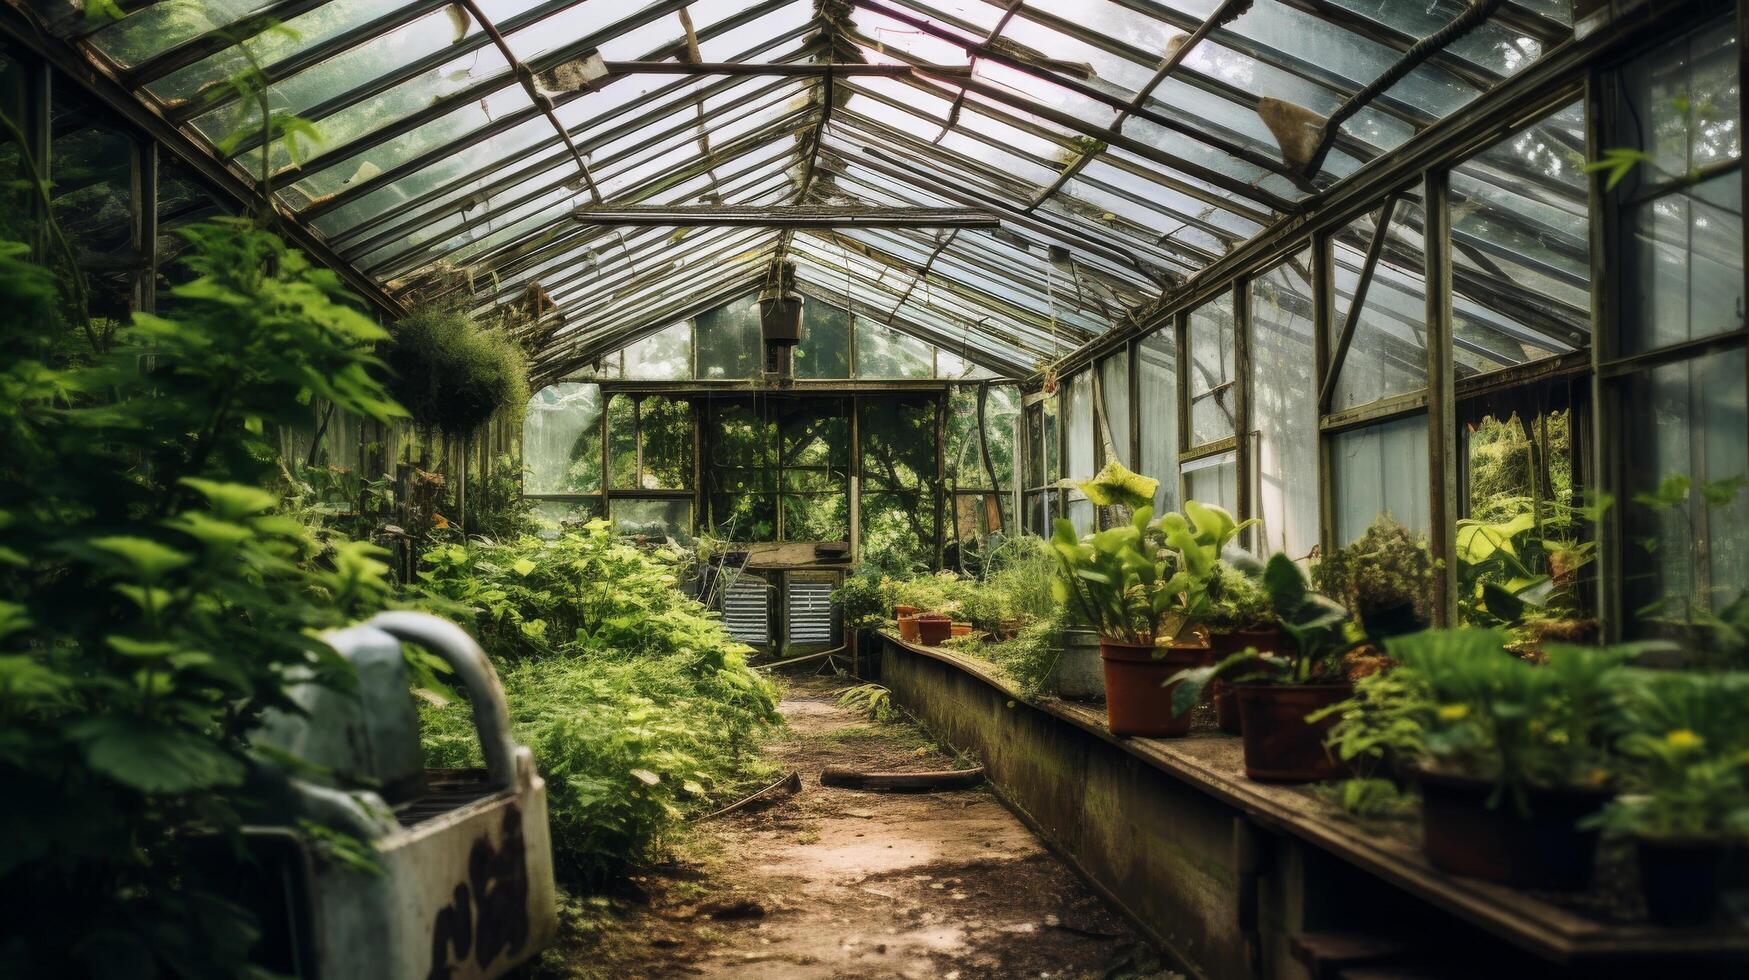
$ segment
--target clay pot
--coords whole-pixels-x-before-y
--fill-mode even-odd
[[[897,623],[900,639],[906,642],[913,643],[919,642],[919,631],[918,614],[912,614],[897,616]]]
[[[1649,920],[1658,924],[1673,926],[1703,926],[1711,923],[1719,914],[1721,869],[1739,848],[1735,844],[1716,838],[1701,837],[1679,838],[1639,837],[1636,843],[1641,886]]]
[[[1527,789],[1528,814],[1521,812],[1508,792],[1491,809],[1488,804],[1496,789],[1495,781],[1456,775],[1423,771],[1417,774],[1423,800],[1424,851],[1430,863],[1441,870],[1519,887],[1552,890],[1578,890],[1587,887],[1592,875],[1599,835],[1597,830],[1581,830],[1577,824],[1602,808],[1614,796],[1610,790],[1585,787],[1537,788]]]
[[[1253,646],[1261,652],[1282,652],[1286,647],[1288,639],[1279,627],[1272,627],[1212,633],[1210,639],[1214,662],[1218,663],[1236,653]],[[1224,679],[1216,678],[1211,684],[1210,695],[1214,705],[1218,727],[1223,732],[1236,735],[1242,733],[1242,721],[1236,689]]]
[[[957,637],[968,636],[973,632],[973,628],[972,624],[955,622],[950,625],[950,636]]]
[[[918,631],[918,641],[927,646],[939,646],[950,637],[952,624],[949,616],[938,614],[920,614],[915,619]]]
[[[1177,685],[1166,686],[1164,681],[1181,670],[1207,665],[1210,661],[1210,648],[1203,642],[1183,643],[1161,648],[1148,644],[1133,644],[1101,638],[1100,649],[1104,677],[1109,730],[1114,734],[1153,737],[1175,737],[1187,734],[1191,723],[1191,712],[1175,718],[1172,712],[1172,694]]]
[[[1316,724],[1307,724],[1305,716],[1351,696],[1352,688],[1346,683],[1313,685],[1235,685],[1242,718],[1244,759],[1247,778],[1261,781],[1282,782],[1314,782],[1338,777],[1344,771],[1322,743],[1335,718],[1331,716]]]
[[[896,604],[893,608],[894,618],[902,618],[906,616],[916,616],[921,612],[920,608],[910,605]]]

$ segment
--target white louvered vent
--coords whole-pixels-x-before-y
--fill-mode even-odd
[[[743,573],[735,576],[725,590],[723,600],[723,621],[728,632],[738,641],[755,646],[763,646],[770,643],[768,585],[764,580],[756,576]]]
[[[787,642],[792,645],[828,644],[832,642],[832,610],[830,596],[836,584],[835,579],[803,579],[792,575],[787,584]]]

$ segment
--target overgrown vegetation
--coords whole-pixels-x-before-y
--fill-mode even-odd
[[[77,340],[52,273],[28,260],[24,244],[0,244],[0,289],[12,320],[3,340],[0,411],[7,449],[0,464],[0,782],[7,787],[0,836],[1,973],[10,976],[129,975],[240,976],[257,929],[195,860],[204,834],[232,835],[243,821],[261,774],[284,763],[251,750],[248,735],[267,709],[285,707],[288,672],[311,667],[328,683],[348,684],[351,674],[314,632],[372,610],[385,599],[384,568],[375,549],[336,535],[319,540],[266,489],[277,478],[276,429],[307,424],[309,399],[320,397],[356,415],[386,420],[399,413],[372,375],[369,348],[383,333],[345,297],[337,277],[246,220],[220,220],[185,228],[192,281],[177,287],[174,319],[142,314],[95,346]]]
[[[564,884],[590,888],[652,856],[671,839],[681,820],[768,774],[754,742],[778,720],[775,688],[746,667],[745,647],[730,638],[717,618],[675,587],[683,560],[677,552],[638,549],[613,534],[607,521],[597,520],[568,530],[552,541],[528,536],[501,545],[447,544],[428,552],[422,587],[446,608],[466,616],[501,670],[516,739],[531,748],[547,785],[556,870]],[[478,744],[467,705],[453,703],[422,708],[429,766],[478,765]]]

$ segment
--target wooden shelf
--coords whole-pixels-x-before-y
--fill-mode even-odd
[[[1108,731],[1103,709],[1053,698],[1030,700],[986,663],[946,649],[910,644],[883,630],[882,635],[894,647],[951,665],[1023,703],[1119,748],[1165,774],[1193,786],[1238,809],[1260,825],[1290,834],[1536,955],[1564,965],[1613,957],[1714,956],[1735,954],[1749,956],[1749,933],[1712,930],[1686,930],[1608,919],[1554,903],[1516,889],[1441,872],[1430,865],[1421,853],[1418,821],[1355,821],[1321,799],[1307,786],[1257,782],[1245,777],[1240,737],[1200,732],[1173,739],[1114,736]]]

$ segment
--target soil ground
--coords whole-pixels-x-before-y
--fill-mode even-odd
[[[987,789],[908,794],[866,792],[820,786],[819,773],[829,765],[883,771],[963,768],[974,763],[950,756],[906,721],[877,722],[836,702],[849,681],[791,676],[781,708],[789,726],[768,748],[783,771],[801,774],[802,792],[762,809],[696,824],[672,862],[632,880],[628,897],[589,899],[566,910],[564,935],[538,972],[574,977],[758,977],[762,980],[833,978],[1172,978],[1126,924],[1041,844]]]

